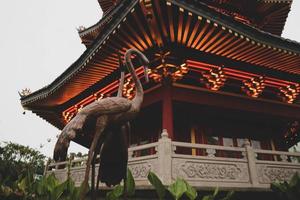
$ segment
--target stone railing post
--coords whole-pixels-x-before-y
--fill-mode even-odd
[[[161,179],[164,185],[170,185],[172,181],[172,152],[173,154],[172,146],[172,142],[170,138],[169,139],[167,131],[168,130],[164,129],[161,135],[161,139],[159,139],[158,144],[157,150],[158,156],[158,175]]]
[[[46,176],[48,171],[48,166],[51,162],[51,159],[50,158],[44,162],[44,171],[43,175]]]
[[[258,180],[258,176],[256,166],[256,158],[255,153],[252,148],[248,139],[245,139],[245,146],[246,152],[248,163],[249,173],[250,183],[251,183],[253,187],[257,187],[259,184]]]

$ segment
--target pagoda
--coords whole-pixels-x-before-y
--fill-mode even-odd
[[[98,23],[88,28],[79,28],[79,36],[87,49],[77,60],[49,85],[21,98],[21,103],[24,108],[31,111],[60,130],[85,106],[102,98],[116,95],[118,89],[120,69],[119,54],[124,55],[127,49],[134,48],[144,53],[150,59],[149,83],[143,83],[145,94],[142,110],[136,120],[131,122],[132,131],[128,138],[130,157],[128,162],[139,187],[147,185],[147,172],[151,170],[156,172],[162,177],[164,183],[169,184],[179,176],[184,178],[196,187],[262,188],[267,189],[270,183],[276,180],[288,180],[296,171],[300,172],[299,153],[289,153],[288,149],[300,140],[300,43],[280,37],[292,4],[292,0],[98,0],[103,12],[103,16]],[[134,85],[128,74],[125,79],[123,97],[134,98]],[[86,147],[90,145],[93,135],[75,137],[74,142]],[[76,167],[73,178],[79,183],[84,172]],[[136,72],[143,82],[143,71],[141,66],[136,68]],[[63,177],[61,169],[56,169],[57,176]]]

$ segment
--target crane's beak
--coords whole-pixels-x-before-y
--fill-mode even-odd
[[[140,60],[144,68],[144,72],[146,83],[150,82],[149,81],[148,70],[149,61],[147,57],[143,54],[141,54],[141,58]]]
[[[144,71],[146,83],[150,82],[149,81],[148,71],[148,67],[146,66],[144,66]]]

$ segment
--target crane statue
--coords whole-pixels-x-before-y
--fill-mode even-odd
[[[109,167],[105,162],[106,158],[110,163],[114,163],[114,160],[108,159],[109,154],[108,154],[113,146],[115,147],[120,144],[114,144],[114,139],[120,143],[124,143],[124,135],[120,134],[126,131],[126,125],[130,120],[134,119],[140,110],[144,94],[142,85],[135,72],[132,62],[132,55],[134,54],[139,57],[144,69],[146,81],[148,82],[147,66],[149,62],[145,55],[139,51],[134,49],[128,49],[125,54],[125,63],[130,73],[135,85],[135,97],[131,100],[125,98],[120,96],[114,97],[108,97],[92,103],[83,108],[64,128],[61,133],[55,146],[54,153],[54,161],[62,161],[66,160],[67,152],[70,142],[73,139],[78,135],[83,134],[93,134],[90,132],[94,132],[94,136],[89,149],[81,197],[83,200],[87,188],[91,164],[93,159],[97,152],[96,147],[100,152],[100,158],[104,154],[99,171],[106,170],[107,174],[104,172],[99,174],[100,181],[104,181],[108,185],[114,185],[119,183],[126,176],[127,160],[127,155],[124,154],[119,156],[124,160],[120,163],[126,163],[125,174],[123,168],[119,173],[115,174],[110,172]],[[115,167],[112,171],[118,171],[118,167]],[[118,157],[114,159],[117,161]]]
[[[101,150],[100,162],[96,184],[96,188],[99,188],[99,183],[100,181],[105,183],[109,186],[118,184],[123,178],[126,184],[125,178],[126,179],[128,156],[128,150],[127,137],[130,133],[130,122],[125,122],[125,123],[115,127],[111,129],[107,129],[112,133],[107,133],[107,137],[106,137],[101,149],[100,148],[96,149],[99,151],[94,156],[94,160]],[[119,64],[121,72],[120,77],[119,86],[117,94],[117,97],[122,97],[125,77],[125,68],[121,59],[120,53],[118,54],[119,58]]]

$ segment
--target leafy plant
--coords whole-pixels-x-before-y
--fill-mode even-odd
[[[135,182],[132,174],[130,170],[128,168],[127,171],[127,177],[125,181],[125,184],[123,185],[120,184],[115,186],[112,191],[111,191],[106,194],[106,199],[111,200],[116,200],[120,198],[122,196],[133,196],[135,193]]]
[[[214,192],[212,193],[214,194],[205,195],[207,196],[202,197],[202,200],[214,200],[218,199],[223,200],[231,200],[233,198],[234,192],[235,191],[231,191],[227,193],[225,197],[221,198],[217,198],[217,197],[219,193],[219,188],[215,188]]]
[[[234,195],[234,191],[231,191],[227,193],[227,195],[221,200],[231,200],[232,199]]]
[[[150,183],[155,189],[159,197],[159,199],[164,199],[167,190],[170,194],[171,194],[173,198],[177,200],[181,198],[184,194],[191,200],[193,200],[197,198],[197,191],[184,180],[179,178],[172,184],[166,189],[164,185],[163,185],[161,181],[155,173],[151,172],[149,172],[148,177],[148,179]]]
[[[155,189],[159,197],[159,199],[164,199],[166,192],[169,192],[175,200],[178,200],[185,196],[190,200],[195,200],[198,196],[196,189],[191,186],[188,182],[183,179],[177,178],[175,182],[168,187],[166,191],[166,189],[159,178],[155,173],[151,172],[149,172],[148,177],[148,179],[151,184]],[[219,188],[216,188],[213,194],[205,195],[207,196],[202,197],[202,200],[211,200],[220,199],[220,198],[217,198],[219,192]],[[232,191],[227,193],[225,197],[221,198],[221,199],[222,200],[229,200],[233,199],[234,191]]]
[[[135,182],[132,174],[130,170],[128,168],[127,170],[127,177],[125,187],[126,185],[125,189],[126,189],[125,191],[127,196],[133,196],[135,193]]]
[[[196,189],[191,186],[184,180],[183,181],[185,182],[186,186],[187,189],[185,193],[187,197],[191,200],[192,200],[196,199],[198,195]]]
[[[79,195],[82,187],[77,188],[72,180],[69,177],[65,182],[61,183],[55,178],[54,173],[48,176],[44,176],[40,179],[35,179],[32,172],[28,171],[28,172],[25,176],[20,178],[19,180],[15,182],[14,187],[10,187],[2,185],[0,187],[0,198],[10,199],[19,200],[17,199],[30,200],[79,200]]]
[[[152,186],[154,187],[158,196],[160,200],[164,199],[166,193],[166,189],[159,178],[156,175],[156,174],[150,171],[147,177]]]
[[[107,193],[106,195],[106,199],[109,200],[116,200],[118,199],[123,195],[124,191],[124,186],[123,186],[119,184],[120,185],[116,185],[113,190]]]
[[[300,197],[300,177],[298,173],[295,173],[291,180],[288,183],[287,181],[281,182],[276,182],[271,184],[271,188],[273,192],[275,192],[280,199],[285,200],[298,200]]]
[[[180,199],[183,194],[186,193],[187,189],[186,184],[182,179],[178,179],[174,182],[176,183],[171,184],[168,188],[168,190],[170,193],[174,198],[176,200]]]
[[[0,184],[5,185],[9,187],[13,187],[13,184],[18,180],[20,175],[22,176],[26,175],[27,171],[30,170],[35,174],[42,175],[43,173],[45,156],[40,153],[40,152],[33,149],[29,147],[14,143],[10,142],[4,142],[3,145],[0,145]]]

